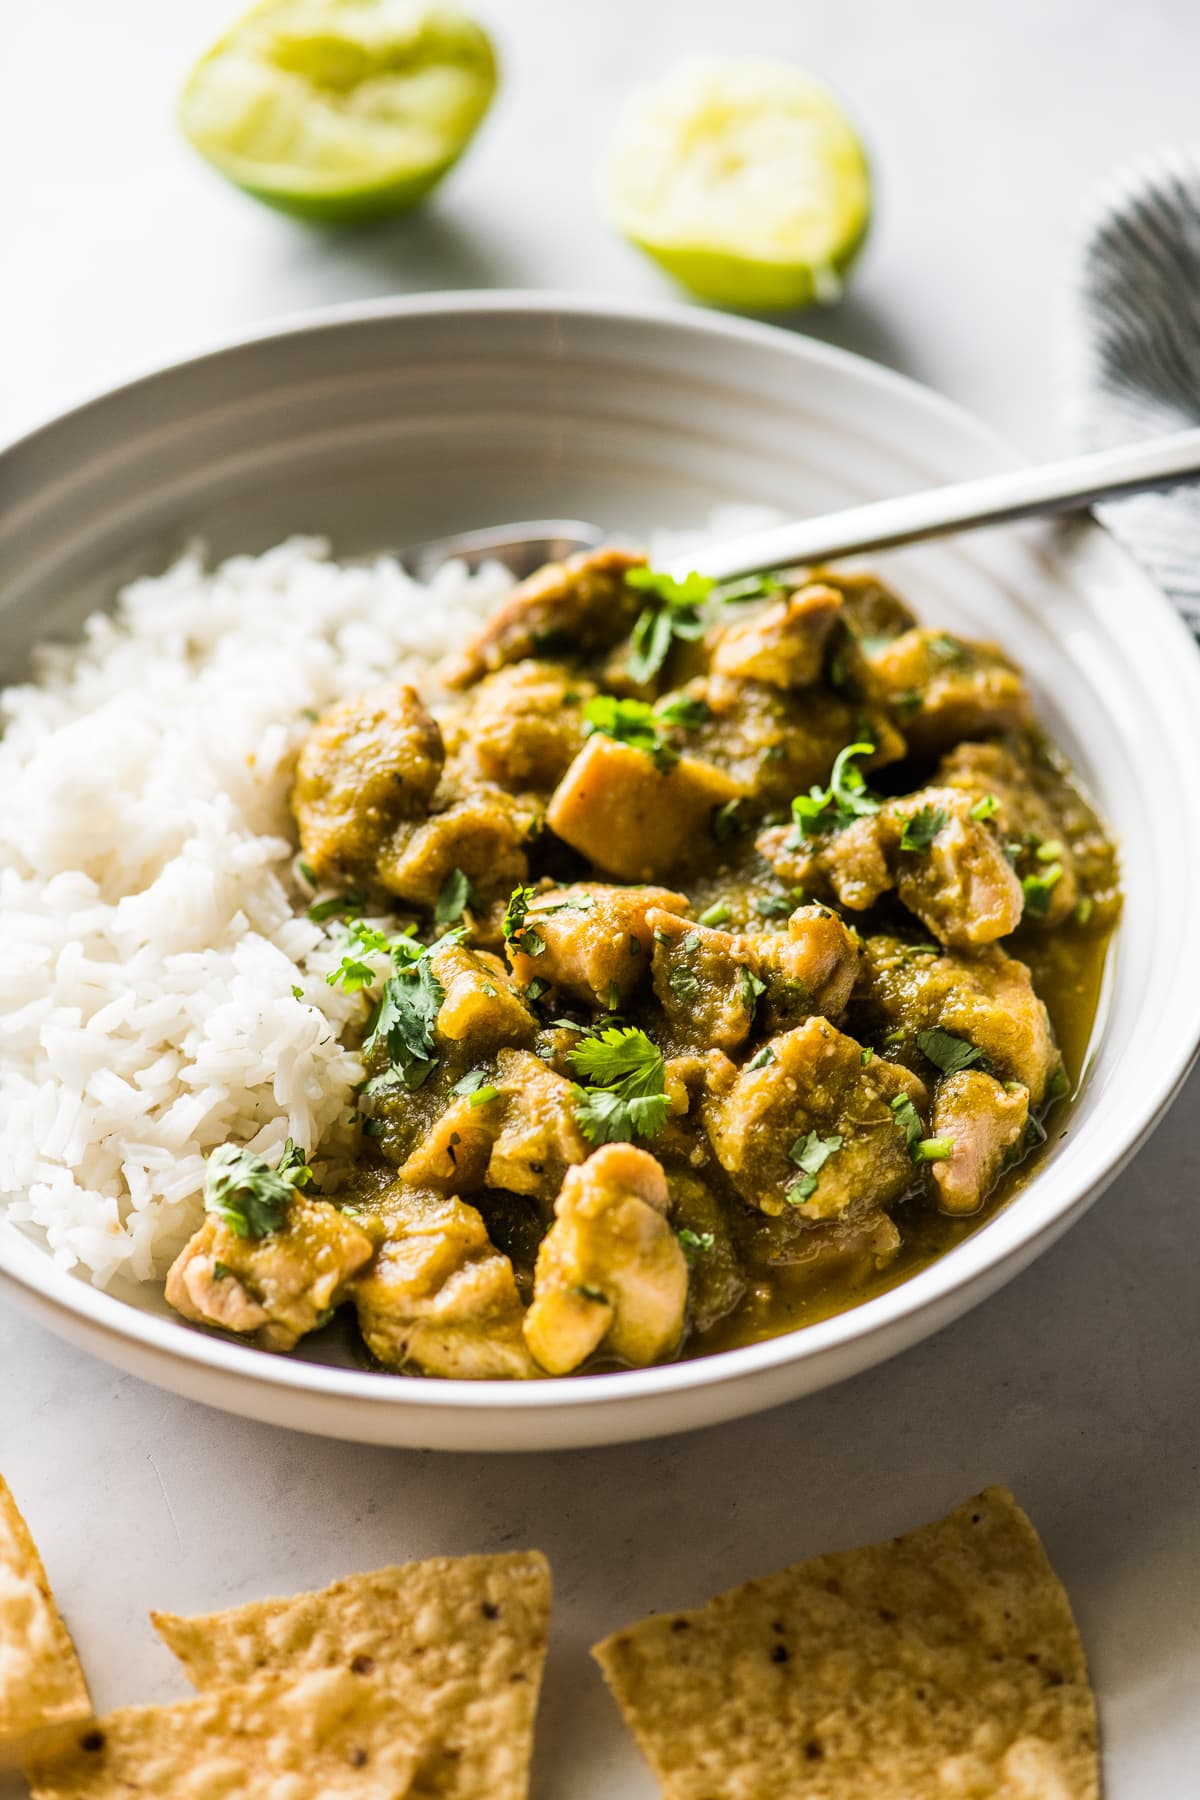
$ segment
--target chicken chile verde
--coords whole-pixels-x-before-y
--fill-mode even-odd
[[[445,1377],[522,1378],[652,1362],[747,1342],[851,1306],[942,1253],[1012,1192],[1082,1064],[1119,897],[1114,850],[1062,758],[1035,725],[1022,675],[998,649],[920,627],[901,600],[868,575],[771,576],[720,588],[697,576],[674,582],[626,551],[606,550],[547,567],[512,591],[443,676],[457,697],[434,718],[411,688],[394,685],[339,704],[316,722],[299,756],[292,802],[312,909],[342,953],[327,979],[363,1000],[358,1156],[316,1165],[290,1143],[277,1168],[231,1145],[210,1157],[206,1221],[169,1271],[167,1297],[185,1316],[287,1350],[346,1305],[379,1365]]]

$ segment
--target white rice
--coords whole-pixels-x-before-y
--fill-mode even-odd
[[[346,1123],[363,1067],[339,1034],[364,1008],[323,979],[338,954],[328,933],[304,915],[310,895],[296,873],[288,799],[295,757],[313,711],[399,675],[435,699],[428,661],[461,642],[509,583],[497,567],[470,578],[460,564],[443,567],[429,588],[415,583],[388,557],[355,567],[334,564],[323,541],[304,539],[207,571],[198,553],[122,592],[114,612],[91,617],[77,645],[39,649],[32,682],[0,695],[0,1203],[10,1219],[41,1234],[60,1264],[86,1270],[97,1284],[159,1276],[201,1219],[204,1155],[229,1139],[276,1158],[288,1136],[313,1153]]]

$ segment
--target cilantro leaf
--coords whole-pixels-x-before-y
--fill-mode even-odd
[[[696,975],[685,966],[676,966],[669,971],[667,978],[667,983],[673,997],[682,1007],[691,1008],[700,997],[701,985]]]
[[[659,717],[648,703],[635,699],[621,699],[605,693],[587,700],[583,710],[586,734],[592,735],[598,732],[650,755],[661,772],[667,772],[679,759],[679,752],[662,736]]]
[[[899,846],[902,851],[920,852],[929,850],[935,837],[947,822],[947,815],[942,808],[935,808],[929,805],[924,805],[906,818]]]
[[[448,941],[459,941],[461,931],[445,935],[433,947],[416,949],[416,955],[386,982],[363,1049],[368,1055],[383,1043],[390,1065],[409,1089],[418,1089],[436,1066],[437,1053],[433,1030],[446,990],[433,972],[430,959],[432,952]]]
[[[713,838],[719,843],[724,843],[747,829],[747,821],[742,817],[742,797],[738,796],[716,807],[712,814],[710,827]]]
[[[462,869],[456,866],[445,879],[438,896],[434,914],[435,922],[439,925],[454,924],[467,909],[477,912],[481,910],[481,901],[470,879]]]
[[[713,580],[692,572],[679,582],[666,573],[635,567],[626,576],[627,585],[646,596],[647,601],[633,628],[628,666],[632,679],[640,683],[650,682],[662,668],[674,639],[695,639],[703,634],[705,623],[699,610],[714,588]]]
[[[773,1064],[776,1060],[775,1053],[769,1044],[763,1046],[745,1065],[746,1071],[753,1071]]]
[[[513,891],[506,908],[502,925],[503,937],[513,948],[533,958],[544,953],[545,943],[532,925],[526,924],[530,903],[536,891],[532,886],[519,886]]]
[[[906,1148],[910,1156],[914,1156],[916,1148],[924,1136],[924,1125],[909,1094],[902,1094],[895,1097],[890,1103],[896,1122],[904,1136]]]
[[[1024,910],[1030,916],[1036,918],[1045,917],[1049,908],[1051,892],[1065,873],[1061,862],[1053,862],[1041,873],[1025,875],[1021,884],[1024,896]]]
[[[307,910],[307,917],[314,922],[321,923],[339,914],[359,912],[366,903],[366,895],[360,890],[352,889],[341,895],[332,897],[311,905]]]
[[[739,990],[743,1007],[749,1016],[753,1019],[759,999],[766,990],[766,984],[748,965],[741,965],[739,969]]]
[[[971,819],[981,822],[991,819],[999,811],[999,802],[995,794],[987,793],[982,796],[970,809],[969,815]]]
[[[715,1245],[715,1235],[711,1232],[696,1232],[687,1227],[682,1227],[677,1234],[680,1246],[689,1265],[693,1264],[698,1256],[712,1251]]]
[[[869,792],[864,774],[854,760],[860,756],[874,754],[875,745],[867,740],[844,746],[835,760],[827,788],[813,786],[808,796],[797,796],[791,801],[795,829],[788,841],[789,847],[798,848],[810,839],[843,829],[858,817],[871,815],[879,811],[881,801]]]
[[[238,1238],[259,1240],[282,1227],[295,1189],[310,1183],[313,1175],[304,1153],[288,1138],[278,1164],[273,1168],[254,1152],[230,1143],[216,1148],[207,1158],[204,1189],[205,1211],[216,1215]]]
[[[791,1205],[801,1205],[811,1197],[818,1187],[820,1171],[831,1156],[843,1146],[844,1139],[839,1133],[823,1138],[813,1129],[797,1140],[788,1152],[788,1159],[801,1170],[801,1177],[787,1189],[785,1197]]]
[[[929,1060],[945,1074],[954,1073],[984,1064],[984,1054],[977,1046],[938,1027],[917,1030],[916,1037],[918,1047]]]
[[[585,1137],[593,1144],[632,1140],[635,1136],[652,1137],[661,1129],[666,1120],[665,1065],[662,1053],[640,1028],[613,1026],[590,1034],[568,1053],[573,1070],[588,1086],[573,1086],[577,1120]]]
[[[722,604],[732,604],[755,601],[772,597],[787,590],[786,584],[777,576],[768,572],[749,576],[717,584],[712,597]]]
[[[663,723],[687,729],[697,729],[712,717],[712,709],[704,700],[681,694],[666,698],[657,705],[657,716]]]

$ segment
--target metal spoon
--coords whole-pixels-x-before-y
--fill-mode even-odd
[[[679,578],[693,568],[720,581],[788,566],[807,566],[1023,519],[1079,509],[1104,500],[1175,486],[1200,478],[1200,428],[1170,436],[872,503],[823,516],[773,527],[671,559],[668,570]],[[509,524],[423,544],[407,551],[401,559],[423,580],[452,555],[474,568],[487,560],[500,560],[518,577],[574,551],[596,547],[611,536],[599,527],[580,521],[556,520]]]

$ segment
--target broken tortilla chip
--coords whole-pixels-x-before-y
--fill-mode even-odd
[[[235,1800],[367,1800],[404,1800],[412,1794],[423,1746],[396,1691],[385,1682],[333,1668],[290,1679],[272,1675],[171,1706],[125,1708],[61,1734],[55,1747],[29,1759],[25,1768],[35,1800],[125,1800],[143,1794],[158,1800],[190,1800],[219,1795]]]
[[[1083,1650],[1065,1593],[1030,1522],[1007,1491],[993,1487],[939,1521],[884,1544],[816,1558],[722,1594],[698,1611],[657,1615],[606,1639],[592,1652],[668,1800],[934,1800],[1096,1800],[1099,1790],[1096,1713]]]
[[[86,1682],[70,1636],[54,1600],[37,1547],[5,1481],[0,1476],[0,1761],[8,1760],[22,1740],[43,1729],[91,1715],[91,1705]]]
[[[265,1670],[292,1672],[337,1668],[364,1671],[395,1685],[405,1721],[428,1744],[417,1791],[454,1800],[525,1800],[550,1613],[550,1571],[540,1552],[433,1559],[349,1577],[317,1592],[253,1603],[221,1613],[188,1619],[154,1612],[152,1621],[198,1688],[206,1689],[248,1679]]]

